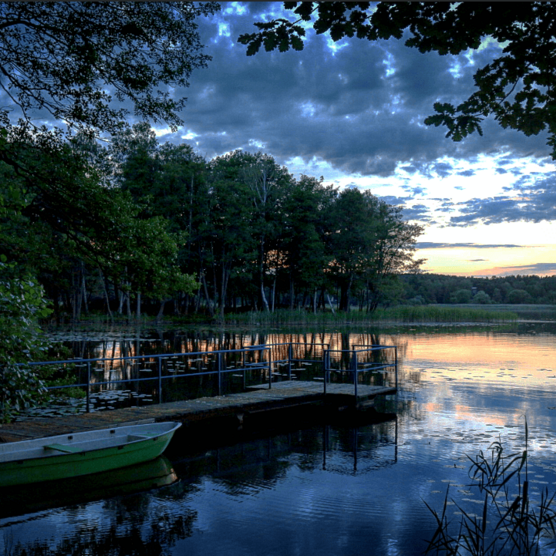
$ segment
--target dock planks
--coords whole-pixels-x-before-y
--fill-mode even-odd
[[[357,400],[354,395],[354,385],[329,383],[325,400],[322,382],[283,381],[274,383],[271,388],[266,384],[251,386],[246,392],[145,406],[111,410],[71,416],[63,416],[52,418],[39,418],[0,426],[0,442],[8,442],[124,425],[149,421],[181,421],[187,424],[218,418],[236,417],[241,421],[244,414],[265,411],[269,411],[308,404],[330,403],[337,406],[354,406],[360,408],[370,405],[376,395],[396,394],[396,388],[358,385]]]

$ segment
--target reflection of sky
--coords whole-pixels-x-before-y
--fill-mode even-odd
[[[479,512],[478,494],[469,486],[467,453],[472,456],[500,438],[509,451],[524,448],[524,415],[528,418],[531,456],[530,477],[533,496],[537,498],[542,488],[556,485],[554,432],[556,428],[556,381],[546,378],[555,374],[556,348],[555,334],[519,334],[497,333],[493,331],[453,334],[399,334],[387,339],[403,346],[403,389],[398,397],[397,444],[395,463],[393,459],[396,422],[360,427],[352,436],[340,427],[333,427],[324,469],[322,428],[294,432],[199,455],[195,461],[175,466],[183,481],[145,497],[140,506],[130,497],[20,518],[0,521],[0,553],[3,531],[13,532],[14,540],[49,539],[55,545],[63,536],[77,542],[76,532],[85,527],[96,527],[100,536],[107,534],[111,526],[134,511],[145,515],[147,531],[163,517],[169,524],[181,515],[195,515],[187,537],[165,545],[167,554],[286,555],[418,554],[425,546],[423,539],[431,536],[435,524],[423,501],[440,510],[448,484],[451,496],[472,512]],[[360,449],[356,456],[349,450],[349,438],[356,438]],[[361,336],[352,335],[351,343],[361,343]],[[353,473],[355,456],[359,473]]]

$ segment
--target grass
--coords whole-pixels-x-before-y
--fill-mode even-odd
[[[505,455],[501,441],[494,442],[489,448],[490,454],[481,452],[474,459],[468,456],[471,462],[469,476],[474,482],[470,487],[477,488],[484,497],[480,515],[470,514],[456,502],[452,501],[457,509],[462,515],[458,523],[452,524],[447,517],[448,497],[448,490],[441,510],[437,511],[425,503],[435,519],[437,527],[425,553],[430,553],[454,556],[462,555],[483,556],[514,555],[518,556],[546,554],[549,543],[553,545],[556,534],[556,513],[553,508],[555,495],[549,496],[547,487],[541,494],[540,502],[535,505],[530,499],[527,461],[528,457],[527,443],[528,435],[526,422],[525,427],[525,448],[523,452]]]
[[[384,309],[379,309],[372,313],[353,311],[346,313],[321,312],[314,314],[305,310],[289,310],[281,309],[272,313],[262,312],[252,312],[226,315],[225,320],[227,324],[265,325],[310,324],[324,324],[339,325],[388,322],[401,323],[471,323],[512,322],[518,319],[517,314],[507,311],[495,311],[477,308],[424,306],[402,306]]]

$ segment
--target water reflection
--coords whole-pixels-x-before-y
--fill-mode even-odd
[[[29,485],[22,485],[0,489],[0,518],[5,518],[43,511],[48,509],[76,504],[82,504],[89,501],[100,500],[120,495],[136,493],[169,485],[177,481],[178,477],[169,460],[163,455],[154,460],[139,464],[124,469],[119,469],[92,475],[84,479],[82,477]]]
[[[184,428],[167,454],[180,481],[152,492],[126,495],[0,520],[0,553],[17,554],[111,553],[116,554],[199,554],[256,555],[325,554],[413,555],[421,553],[434,529],[434,521],[423,502],[440,509],[449,484],[451,496],[472,514],[480,511],[481,496],[470,485],[467,456],[487,449],[492,441],[501,439],[509,452],[525,448],[524,417],[529,424],[530,476],[533,503],[546,486],[552,493],[556,487],[556,381],[550,378],[556,372],[556,331],[553,325],[526,326],[510,330],[401,330],[369,334],[326,333],[305,336],[312,343],[333,341],[342,346],[370,342],[399,344],[402,370],[399,395],[378,403],[375,416],[384,415],[382,422],[313,422],[304,414],[293,415],[276,430],[269,429],[270,424],[258,418],[259,428],[241,431],[223,431],[217,436],[206,431],[196,436]],[[240,334],[218,335],[198,332],[196,338],[217,337],[231,345],[260,340],[260,336]],[[282,337],[301,341],[304,336],[288,334]],[[449,505],[450,516],[454,518],[455,506]]]

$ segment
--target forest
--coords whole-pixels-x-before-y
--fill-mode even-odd
[[[226,311],[263,310],[304,307],[348,311],[355,302],[368,311],[373,310],[396,289],[396,276],[417,270],[421,261],[414,259],[415,241],[423,229],[402,219],[401,208],[390,205],[368,192],[353,188],[341,190],[308,175],[296,178],[267,154],[236,151],[206,161],[187,144],[160,143],[149,124],[139,123],[114,133],[106,145],[80,134],[52,148],[10,135],[4,145],[16,163],[2,163],[0,255],[11,264],[37,278],[57,320],[78,320],[90,313],[139,317],[144,313],[153,314],[223,316]]]
[[[534,275],[501,276],[485,277],[465,277],[423,273],[400,276],[400,280],[403,285],[403,293],[399,302],[411,305],[461,303],[487,304],[556,304],[556,276],[548,276],[542,277]]]

